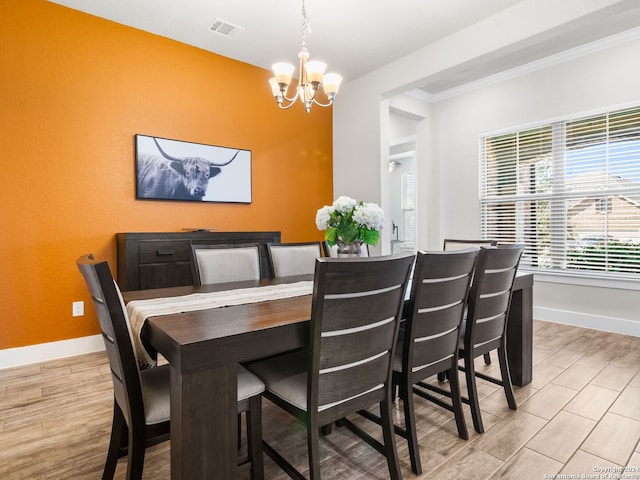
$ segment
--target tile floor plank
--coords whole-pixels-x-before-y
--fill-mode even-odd
[[[564,410],[596,421],[600,420],[607,411],[619,396],[619,392],[595,385],[588,385],[565,406]]]
[[[549,422],[527,444],[527,448],[565,464],[571,457],[596,425],[596,421],[568,412],[562,411]]]
[[[570,388],[551,383],[542,388],[520,406],[521,410],[525,411],[548,420],[552,418],[570,401],[576,396],[577,392]]]
[[[610,410],[613,413],[635,419],[640,421],[640,386],[628,385],[624,390],[612,406]]]
[[[578,450],[560,472],[560,474],[571,476],[572,474],[576,478],[585,478],[582,476],[596,475],[600,472],[606,472],[608,467],[610,469],[620,468],[621,466],[586,452],[582,450]]]
[[[607,413],[594,429],[582,445],[581,449],[596,456],[619,465],[626,465],[640,439],[640,421],[635,420],[612,413]]]
[[[541,472],[541,474],[533,474],[542,479],[545,475],[553,475],[559,472],[563,465],[563,463],[552,459],[535,451],[525,447],[514,456],[511,461],[505,464],[496,474],[491,477],[491,480],[497,480],[502,479],[507,480],[532,478],[532,472]]]

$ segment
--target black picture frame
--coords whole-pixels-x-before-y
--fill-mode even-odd
[[[135,134],[136,198],[147,200],[170,200],[200,202],[231,203],[243,203],[248,204],[252,202],[252,179],[251,170],[252,154],[250,150],[209,145],[140,134]]]

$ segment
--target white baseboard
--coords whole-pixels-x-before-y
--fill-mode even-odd
[[[102,335],[98,334],[93,336],[84,337],[54,342],[0,350],[0,369],[4,369],[19,366],[42,362],[105,350]]]
[[[598,330],[627,335],[640,337],[640,321],[636,321],[611,317],[602,316],[570,311],[541,307],[533,307],[533,316],[534,319]]]

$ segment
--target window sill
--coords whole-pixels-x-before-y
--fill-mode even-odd
[[[522,268],[519,270],[529,273],[533,273],[535,282],[564,284],[615,289],[640,291],[640,281],[636,280],[615,278],[600,276],[587,276],[571,274],[566,272],[540,272],[539,270]]]

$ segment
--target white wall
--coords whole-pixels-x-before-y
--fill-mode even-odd
[[[521,69],[450,91],[451,96],[437,95],[431,101],[425,121],[420,122],[418,140],[425,147],[417,159],[419,189],[418,202],[420,220],[419,249],[439,249],[444,237],[477,237],[479,232],[478,171],[478,138],[481,133],[526,125],[569,115],[592,112],[603,108],[640,104],[640,37],[634,33],[572,52],[581,56],[560,55],[538,63],[535,70]],[[388,99],[401,93],[403,84],[407,90],[452,64],[465,62],[465,48],[473,54],[482,49],[498,51],[514,40],[519,31],[510,28],[507,33],[491,31],[495,24],[487,23],[439,42],[438,49],[426,48],[388,66],[345,85],[334,107],[334,187],[337,195],[346,194],[380,200],[386,196],[382,165],[386,165],[385,151],[389,136]],[[570,278],[558,283],[555,278],[547,276],[537,276],[534,291],[534,314],[536,318],[585,326],[640,336],[640,284],[573,285]],[[532,37],[549,28],[531,17],[519,20],[528,26],[519,32]],[[463,39],[469,40],[470,33],[481,34],[484,27],[490,41],[464,44]],[[357,187],[352,186],[354,175],[362,179]],[[531,7],[532,2],[524,1],[523,7]]]
[[[478,169],[478,138],[480,133],[516,127],[576,114],[596,111],[617,106],[640,105],[640,67],[635,59],[640,58],[640,39],[636,38],[621,44],[533,72],[477,89],[434,103],[432,109],[436,155],[439,165],[441,186],[455,184],[456,188],[440,188],[440,232],[443,237],[474,238],[479,235]],[[556,282],[554,278],[537,276],[534,291],[534,304],[537,318],[632,334],[640,336],[640,291],[628,289],[634,285],[609,282],[607,288]]]
[[[443,190],[440,197],[444,214],[440,229],[444,236],[464,236],[478,231],[478,138],[481,133],[528,125],[565,116],[600,110],[619,105],[640,104],[640,68],[636,60],[640,55],[640,38],[625,43],[508,80],[503,81],[434,103],[433,108],[437,155],[440,163],[442,184],[458,184],[461,188]]]

